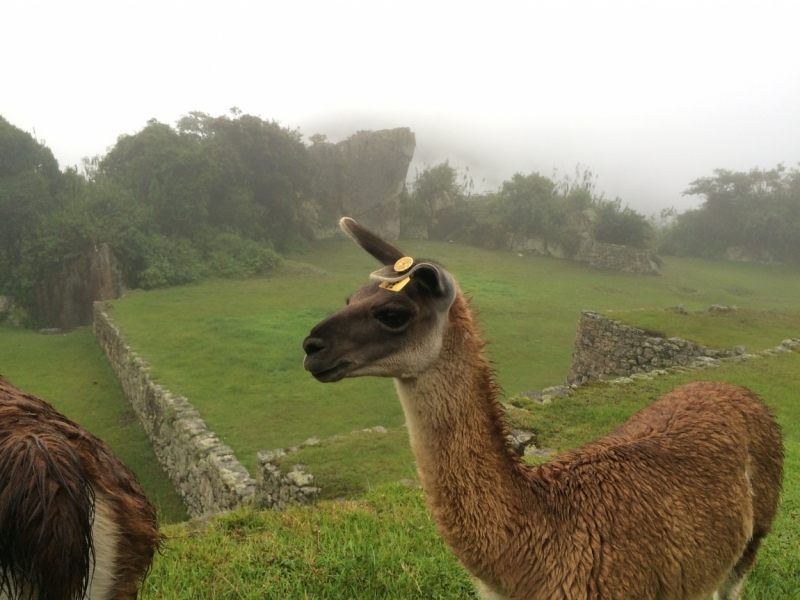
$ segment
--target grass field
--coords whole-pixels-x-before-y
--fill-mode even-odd
[[[234,449],[240,460],[253,472],[257,451],[296,445],[311,436],[325,437],[377,425],[395,429],[404,421],[390,381],[371,378],[343,381],[334,385],[321,385],[303,371],[301,342],[315,323],[343,306],[345,298],[368,280],[368,273],[378,267],[372,258],[349,242],[320,243],[303,256],[297,256],[272,277],[238,281],[208,280],[196,285],[144,292],[130,292],[126,298],[113,302],[113,316],[134,347],[151,362],[153,377],[175,392],[186,396],[200,411],[210,428]],[[800,328],[800,272],[796,268],[714,262],[691,259],[668,259],[662,278],[589,270],[585,264],[537,257],[523,257],[453,244],[413,241],[404,245],[409,255],[434,257],[451,269],[480,312],[499,382],[508,395],[562,382],[568,370],[578,318],[582,309],[624,311],[611,314],[635,319],[639,308],[658,309],[658,320],[669,316],[661,309],[683,303],[689,311],[700,311],[715,303],[740,305],[736,320],[763,310],[774,312],[713,330],[729,330],[731,345],[742,343],[755,350],[774,344]],[[682,330],[687,321],[657,323],[650,328]]]
[[[43,335],[27,330],[0,325],[0,372],[16,386],[49,402],[59,411],[105,441],[123,462],[135,472],[149,497],[158,507],[162,521],[168,523],[187,519],[185,507],[158,463],[147,436],[137,420],[115,376],[95,340],[90,327],[86,327],[62,335]]]

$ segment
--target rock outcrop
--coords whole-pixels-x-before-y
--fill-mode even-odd
[[[321,209],[318,237],[328,237],[338,230],[336,224],[341,216],[349,216],[358,220],[361,224],[387,239],[398,239],[400,231],[400,203],[399,196],[404,187],[409,167],[415,148],[415,135],[408,127],[388,130],[372,131],[360,131],[347,139],[336,144],[317,140],[308,150],[317,162],[318,170],[314,182],[314,195]]]
[[[38,286],[32,311],[33,315],[40,323],[52,328],[69,329],[93,324],[93,302],[119,298],[124,292],[123,280],[118,261],[108,245],[103,243],[73,262]]]

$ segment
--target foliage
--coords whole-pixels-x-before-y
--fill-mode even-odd
[[[795,263],[800,262],[800,169],[796,168],[787,170],[782,164],[770,170],[753,169],[747,173],[718,169],[714,171],[714,176],[701,178],[692,182],[684,194],[704,197],[704,203],[700,208],[682,213],[666,231],[661,246],[663,253],[720,258],[731,252],[749,259]]]
[[[206,257],[204,274],[209,276],[243,278],[264,273],[277,267],[280,263],[280,256],[269,247],[250,239],[240,237],[231,233],[217,233],[208,243],[204,249]]]
[[[49,213],[56,205],[56,196],[62,179],[57,162],[48,148],[29,134],[12,125],[0,116],[0,293],[16,294],[19,290],[19,272],[23,259],[23,245],[30,242],[34,235],[40,216]]]
[[[30,307],[38,286],[80,257],[106,242],[120,261],[127,287],[151,288],[192,282],[203,276],[245,277],[266,272],[280,262],[275,250],[296,246],[297,240],[310,236],[318,212],[310,193],[313,165],[299,133],[231,108],[231,116],[212,117],[196,111],[182,117],[175,128],[152,119],[135,135],[122,135],[106,155],[84,160],[82,172],[70,167],[62,173],[47,146],[0,118],[0,293],[11,294],[24,306]]]
[[[297,216],[301,201],[309,198],[314,166],[298,131],[280,127],[276,122],[263,120],[255,116],[240,114],[235,118],[224,116],[214,118],[200,112],[193,112],[177,121],[178,136],[197,143],[209,154],[212,165],[208,190],[208,210],[210,223],[256,240],[269,239],[279,250],[290,246],[293,237],[301,235],[304,225]]]
[[[401,199],[401,228],[403,233],[422,228],[428,237],[436,239],[444,239],[450,231],[447,222],[469,196],[472,188],[472,183],[467,173],[461,173],[447,161],[434,166],[428,166],[416,174],[407,191]]]
[[[651,225],[645,217],[628,206],[622,208],[620,198],[611,201],[600,199],[593,204],[597,217],[592,229],[596,242],[626,245],[638,248],[647,248],[650,244],[653,234]]]
[[[477,195],[472,194],[473,184],[467,173],[462,174],[445,162],[417,173],[403,201],[403,231],[408,232],[423,228],[430,239],[459,241],[489,248],[506,249],[525,245],[527,240],[534,239],[539,241],[543,252],[575,256],[588,236],[602,242],[645,247],[651,243],[652,227],[645,217],[627,206],[622,208],[620,199],[608,201],[595,193],[595,176],[588,168],[576,167],[575,177],[566,176],[557,182],[536,172],[527,175],[516,173],[501,185],[499,192]]]
[[[145,238],[142,249],[142,258],[145,266],[139,275],[139,284],[145,289],[196,282],[201,277],[201,263],[200,254],[194,246],[185,238],[178,238],[172,239],[156,233],[150,235]]]

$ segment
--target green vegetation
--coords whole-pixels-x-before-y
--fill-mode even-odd
[[[194,285],[135,292],[113,303],[112,314],[134,347],[151,362],[155,378],[188,398],[251,470],[258,450],[294,445],[311,436],[343,435],[286,456],[286,464],[306,463],[328,498],[356,498],[343,502],[323,502],[316,508],[275,513],[240,510],[220,519],[168,527],[169,545],[156,561],[144,598],[327,598],[350,597],[421,598],[472,597],[469,579],[436,535],[420,491],[388,483],[413,476],[413,464],[400,408],[390,381],[368,378],[321,386],[302,370],[300,342],[314,324],[340,307],[376,266],[371,258],[347,241],[319,243],[264,277],[241,280],[209,279]],[[593,271],[581,264],[538,257],[522,257],[455,244],[413,241],[400,244],[412,256],[434,256],[454,272],[480,312],[500,382],[509,394],[562,382],[566,375],[580,309],[593,309],[667,335],[680,335],[711,346],[741,344],[755,352],[800,334],[800,279],[796,268],[711,262],[692,258],[670,258],[661,278]],[[611,430],[643,405],[682,382],[698,379],[726,380],[751,387],[775,408],[784,431],[787,455],[785,489],[776,529],[764,548],[748,585],[748,598],[784,599],[800,594],[794,558],[800,545],[800,422],[796,398],[800,383],[800,354],[794,353],[700,372],[673,375],[624,387],[595,384],[551,405],[533,405],[512,414],[537,432],[539,445],[563,450],[583,444]],[[87,365],[92,355],[113,378],[86,328],[65,336],[42,336],[5,327],[0,332],[0,365],[13,382],[55,403],[60,410],[111,441],[91,419],[102,414],[94,404],[82,416],[60,400],[63,391],[88,374],[92,381],[102,381]],[[702,312],[711,304],[739,304],[740,311],[714,314]],[[386,434],[348,432],[379,424],[390,429]],[[691,312],[685,316],[664,309],[680,302]],[[77,339],[87,344],[86,356],[74,350]],[[138,456],[127,456],[112,443],[125,461],[134,466]],[[62,343],[62,352],[53,356],[44,350]],[[50,365],[62,365],[68,374],[61,376]],[[121,415],[130,411],[120,398]],[[101,405],[113,394],[104,390]]]
[[[239,510],[205,524],[197,522],[167,528],[168,544],[162,555],[156,557],[154,567],[144,586],[142,599],[194,600],[199,598],[269,600],[310,599],[423,599],[476,598],[469,578],[436,532],[420,492],[397,485],[378,488],[361,500],[339,503],[324,503],[312,509],[289,509],[283,512]]]
[[[166,528],[169,539],[165,553],[157,559],[143,596],[147,598],[189,599],[199,596],[219,598],[473,598],[468,577],[458,565],[435,532],[420,491],[389,483],[370,490],[362,500],[343,502],[323,502],[313,509],[291,509],[281,513],[240,510],[206,524],[195,522]],[[783,429],[786,454],[784,490],[773,533],[766,539],[746,586],[744,600],[779,600],[800,597],[800,586],[796,558],[800,545],[800,404],[796,403],[800,382],[800,353],[796,352],[743,363],[728,363],[715,370],[675,374],[626,386],[595,384],[583,387],[575,395],[548,405],[533,405],[529,411],[538,429],[540,444],[564,450],[587,443],[610,431],[633,413],[673,387],[694,380],[723,380],[752,388],[774,409]]]
[[[148,288],[187,283],[204,276],[245,277],[274,268],[280,260],[274,249],[283,250],[308,237],[315,213],[309,192],[314,169],[299,133],[235,110],[230,115],[213,118],[197,111],[183,117],[175,128],[152,120],[137,134],[120,136],[107,155],[84,160],[82,173],[71,167],[62,172],[49,149],[29,135],[0,118],[0,294],[9,294],[30,311],[33,323],[37,319],[34,299],[44,283],[74,260],[106,242],[120,260],[127,286]]]
[[[800,262],[800,168],[787,170],[782,164],[771,170],[753,169],[748,173],[717,169],[712,177],[703,177],[692,182],[684,194],[704,197],[704,203],[699,209],[687,211],[677,217],[664,233],[661,250],[667,254],[690,255],[720,259],[730,252],[750,260],[775,261],[796,264]]]
[[[489,248],[504,249],[531,238],[541,240],[542,253],[560,253],[568,257],[575,256],[589,235],[599,242],[629,245],[642,248],[652,245],[655,233],[650,221],[626,205],[623,209],[620,198],[610,201],[595,192],[594,174],[588,169],[577,168],[574,178],[566,177],[559,182],[536,173],[527,174],[516,173],[495,193],[473,194],[474,185],[467,172],[460,173],[446,161],[417,173],[402,201],[401,208],[403,233],[416,238],[422,230],[429,240],[453,240]]]
[[[416,480],[416,465],[410,446],[408,433],[406,427],[396,427],[384,433],[358,431],[347,435],[323,441],[319,444],[303,448],[299,452],[288,454],[277,462],[283,471],[288,472],[297,463],[306,464],[315,477],[315,484],[322,487],[320,498],[326,499],[358,498],[375,485],[395,482],[405,479]]]
[[[119,383],[98,346],[90,328],[81,328],[68,334],[44,335],[0,325],[0,373],[21,389],[47,401],[59,411],[105,441],[123,462],[135,472],[148,496],[157,506],[162,522],[170,523],[187,519],[185,507],[158,463],[149,441],[123,393]]]

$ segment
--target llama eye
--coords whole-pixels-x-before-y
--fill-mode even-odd
[[[404,310],[392,309],[388,309],[379,312],[374,315],[377,320],[384,325],[392,329],[400,328],[408,322],[412,316],[410,312]]]

